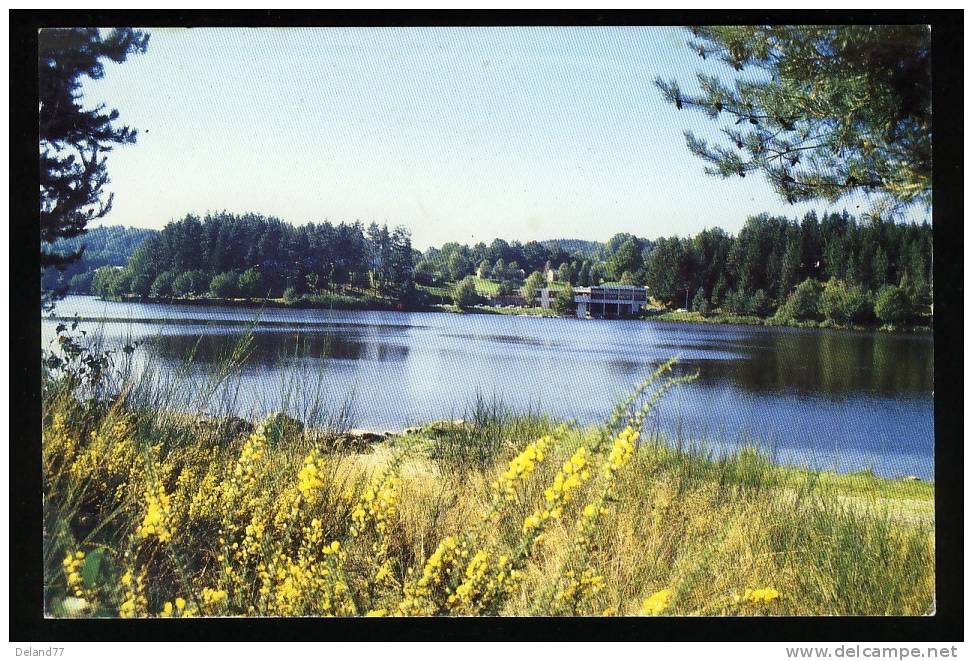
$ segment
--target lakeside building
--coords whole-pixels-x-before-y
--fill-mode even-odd
[[[537,294],[536,303],[542,308],[547,309],[551,308],[558,290],[549,287],[546,287],[538,289]]]
[[[627,285],[602,285],[591,287],[573,287],[573,291],[577,318],[596,317],[615,317],[635,315],[647,304],[648,298],[646,287]],[[538,290],[537,303],[543,308],[550,308],[557,295],[556,289],[546,287]]]

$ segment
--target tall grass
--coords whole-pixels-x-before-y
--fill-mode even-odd
[[[518,449],[523,445],[523,439],[534,439],[552,433],[555,426],[549,419],[533,411],[515,413],[504,405],[498,397],[488,400],[478,391],[461,419],[439,421],[426,427],[424,431],[432,439],[431,456],[440,466],[444,473],[463,473],[469,470],[483,470],[495,464],[500,457]]]
[[[513,414],[499,402],[476,397],[464,419],[425,427],[365,451],[353,451],[337,441],[350,424],[347,403],[328,406],[313,374],[300,374],[282,385],[281,403],[301,412],[302,424],[279,424],[279,417],[254,426],[228,416],[249,345],[246,336],[217,369],[201,375],[188,359],[182,373],[164,378],[150,366],[102,393],[100,401],[80,397],[75,383],[51,376],[44,384],[45,588],[47,610],[54,616],[293,615],[640,615],[923,614],[934,604],[931,487],[919,484],[909,493],[898,483],[778,467],[756,449],[715,457],[696,444],[677,446],[645,430],[646,418],[685,377],[671,377],[672,361],[663,365],[614,408],[601,426],[588,428],[556,423],[536,413]]]

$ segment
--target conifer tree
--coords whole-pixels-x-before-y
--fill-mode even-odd
[[[119,112],[101,105],[90,108],[84,107],[81,91],[82,78],[99,79],[104,75],[103,59],[123,63],[130,54],[145,52],[150,35],[130,28],[117,28],[107,32],[94,28],[44,28],[38,33],[38,50],[40,186],[39,215],[40,219],[41,267],[64,267],[80,258],[82,248],[62,254],[52,248],[57,239],[76,237],[83,233],[90,222],[107,214],[112,206],[112,196],[104,197],[104,187],[108,182],[106,155],[115,145],[135,143],[137,132],[133,128],[117,124]],[[47,292],[41,300],[48,305],[59,296],[59,292]]]
[[[874,193],[884,202],[900,205],[931,201],[932,133],[930,35],[927,25],[874,26],[801,26],[738,26],[694,27],[689,45],[702,59],[718,58],[741,74],[732,87],[715,76],[698,73],[698,92],[686,93],[676,81],[655,80],[665,98],[678,109],[689,108],[704,112],[713,120],[724,122],[725,144],[709,144],[688,130],[685,135],[690,151],[708,163],[706,173],[726,177],[763,173],[781,197],[792,203],[819,198],[832,202],[855,192]]]

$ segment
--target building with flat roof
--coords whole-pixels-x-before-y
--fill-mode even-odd
[[[630,285],[602,285],[584,288],[574,288],[576,308],[576,314],[578,318],[595,317],[614,317],[635,315],[647,304],[648,296],[646,287]]]
[[[603,285],[591,287],[574,287],[573,291],[577,318],[596,317],[618,317],[635,315],[647,304],[648,296],[646,287],[628,285]],[[550,308],[557,295],[557,290],[550,288],[543,288],[538,290],[536,302],[543,308]]]

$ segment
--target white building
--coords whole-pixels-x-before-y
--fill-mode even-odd
[[[612,317],[637,314],[647,303],[648,297],[646,287],[627,285],[603,285],[601,286],[574,289],[576,306],[576,313],[578,318],[595,317]]]
[[[646,287],[627,285],[604,285],[593,287],[573,287],[577,318],[598,317],[617,317],[637,314],[647,303],[648,297]],[[552,288],[543,288],[538,290],[537,303],[543,308],[550,308],[559,291]]]
[[[536,301],[540,307],[547,309],[551,308],[554,300],[556,297],[558,290],[548,287],[538,289]]]

